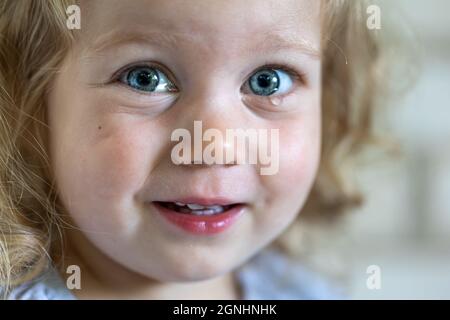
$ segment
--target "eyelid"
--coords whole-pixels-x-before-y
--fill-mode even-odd
[[[164,74],[167,79],[171,84],[172,85],[177,88],[177,92],[178,90],[179,92],[178,85],[174,84],[178,81],[174,81],[174,77],[171,72],[167,71],[165,67],[155,63],[149,62],[141,62],[139,63],[135,63],[129,64],[119,69],[118,71],[114,72],[112,76],[111,75],[111,80],[108,81],[108,83],[113,83],[119,81],[124,73],[128,72],[134,68],[144,67],[151,68],[155,69]],[[146,93],[149,94],[151,93]]]
[[[299,82],[303,85],[305,85],[308,83],[306,74],[302,72],[299,72],[296,67],[294,67],[288,64],[280,63],[265,63],[263,66],[259,67],[254,71],[252,72],[250,76],[262,70],[268,69],[279,70],[280,70],[288,74],[295,80]]]
[[[286,73],[293,78],[293,83],[300,83],[301,86],[305,86],[308,84],[308,80],[306,74],[295,70],[297,69],[287,64],[275,63],[267,63],[253,71],[244,83],[243,87],[247,92],[249,84],[249,77],[258,72],[265,69],[280,70]],[[259,99],[267,99],[271,96],[255,96]],[[286,93],[282,96],[287,96],[291,95],[295,88]]]

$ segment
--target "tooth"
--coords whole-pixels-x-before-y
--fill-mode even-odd
[[[200,205],[194,204],[188,204],[186,205],[190,208],[188,209],[195,210],[204,209],[205,207]]]
[[[222,213],[224,210],[224,208],[220,206],[215,207],[214,209],[211,209],[215,212],[213,213]]]
[[[219,209],[223,209],[224,208],[220,205],[212,205],[214,206],[209,206],[208,209],[212,209],[215,210]]]
[[[185,204],[180,202],[175,202],[176,205],[181,206],[185,206]]]
[[[197,215],[211,215],[215,214],[214,210],[195,210],[191,212],[194,214]]]

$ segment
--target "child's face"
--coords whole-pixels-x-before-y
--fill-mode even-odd
[[[80,228],[87,239],[79,250],[86,252],[100,252],[110,260],[140,274],[160,280],[186,281],[204,279],[226,273],[273,240],[296,218],[312,186],[319,163],[321,112],[320,108],[321,82],[319,1],[293,0],[216,0],[212,1],[158,0],[135,0],[131,2],[107,0],[81,3],[81,27],[74,47],[66,59],[48,97],[51,161],[61,200],[74,223]],[[178,128],[193,130],[194,120],[202,120],[203,130],[214,128],[224,133],[226,129],[279,129],[279,171],[273,175],[261,175],[260,165],[175,165],[171,159],[172,146],[171,133]],[[199,225],[188,230],[168,221],[157,207],[156,201],[181,201],[190,198],[197,202],[209,200],[243,204],[242,214],[225,229],[211,227],[212,233],[202,233]],[[247,80],[261,69],[278,81],[266,88],[261,81],[249,87]],[[305,79],[300,81],[279,67],[291,68]],[[283,97],[279,103],[272,104],[270,97]]]

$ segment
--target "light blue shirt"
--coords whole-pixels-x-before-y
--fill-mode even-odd
[[[292,300],[343,299],[343,293],[316,274],[278,252],[274,250],[267,249],[262,251],[236,270],[236,275],[242,289],[243,300],[260,300],[265,299],[282,300],[280,299]],[[16,287],[9,293],[8,300],[75,300],[76,298],[66,286],[62,278],[55,269],[51,268],[34,280]]]

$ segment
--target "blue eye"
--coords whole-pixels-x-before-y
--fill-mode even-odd
[[[120,81],[125,84],[135,89],[140,91],[151,92],[171,92],[176,91],[176,88],[163,72],[155,68],[146,66],[138,66],[127,70],[120,77]]]
[[[250,89],[254,94],[262,96],[268,96],[273,95],[276,93],[284,93],[288,92],[293,83],[293,82],[289,73],[280,69],[275,69],[267,68],[256,72],[256,73],[249,78],[248,83]]]

